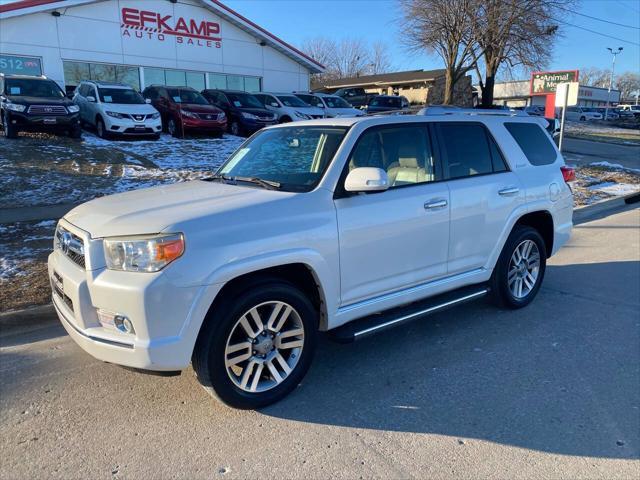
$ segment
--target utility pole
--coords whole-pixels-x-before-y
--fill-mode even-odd
[[[619,47],[617,51],[615,51],[611,48],[608,47],[608,49],[612,55],[612,66],[610,78],[609,83],[607,98],[607,102],[605,110],[605,114],[604,121],[608,120],[608,112],[610,104],[610,97],[614,76],[616,56],[622,52],[623,47]]]

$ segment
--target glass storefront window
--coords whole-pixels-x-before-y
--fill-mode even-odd
[[[64,61],[63,65],[65,84],[68,87],[74,87],[78,85],[82,80],[90,80],[90,69],[88,63],[74,62],[70,62]]]
[[[228,89],[233,90],[244,90],[244,78],[241,76],[232,75],[228,75],[227,78]]]
[[[140,91],[140,80],[139,69],[138,67],[122,66],[116,66],[116,72],[117,82],[125,84],[130,86],[139,91]]]
[[[165,85],[165,77],[164,70],[159,68],[144,67],[144,78],[145,86],[156,85]]]
[[[96,64],[90,64],[90,71],[92,80],[108,82],[117,82],[116,71],[116,65]]]
[[[245,86],[245,90],[248,92],[257,92],[261,91],[260,79],[259,78],[251,77],[245,77],[244,82]]]
[[[166,85],[171,86],[186,86],[186,76],[184,71],[166,70],[165,71]]]
[[[209,76],[209,88],[214,89],[227,89],[227,80],[226,75],[210,73]]]
[[[205,80],[204,73],[186,72],[186,85],[193,88],[199,92],[205,89]]]

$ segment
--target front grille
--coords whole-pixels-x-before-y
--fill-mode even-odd
[[[50,105],[33,105],[29,107],[28,112],[29,114],[38,115],[65,115],[68,113],[66,108],[64,106],[54,105],[48,106]]]
[[[85,255],[84,242],[81,238],[67,230],[58,224],[55,234],[55,239],[54,248],[58,249],[72,261],[84,269],[86,268],[85,261]]]
[[[197,114],[199,118],[204,120],[215,121],[220,119],[221,118],[221,114],[211,113],[197,113]]]
[[[148,115],[142,114],[130,114],[129,116],[135,121],[141,122],[144,121],[147,116]]]

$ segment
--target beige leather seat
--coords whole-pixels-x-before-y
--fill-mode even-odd
[[[433,181],[433,172],[425,170],[420,164],[425,165],[424,159],[424,154],[420,155],[415,145],[408,145],[400,146],[398,153],[398,162],[395,162],[390,165],[387,172],[390,186],[418,183],[429,181]]]

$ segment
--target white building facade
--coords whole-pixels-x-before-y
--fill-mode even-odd
[[[283,91],[308,90],[310,74],[323,71],[322,65],[261,27],[216,0],[19,0],[0,4],[0,72],[48,76],[70,91],[83,79],[127,83],[140,90],[151,84],[190,86],[198,90],[216,88],[251,91]]]

